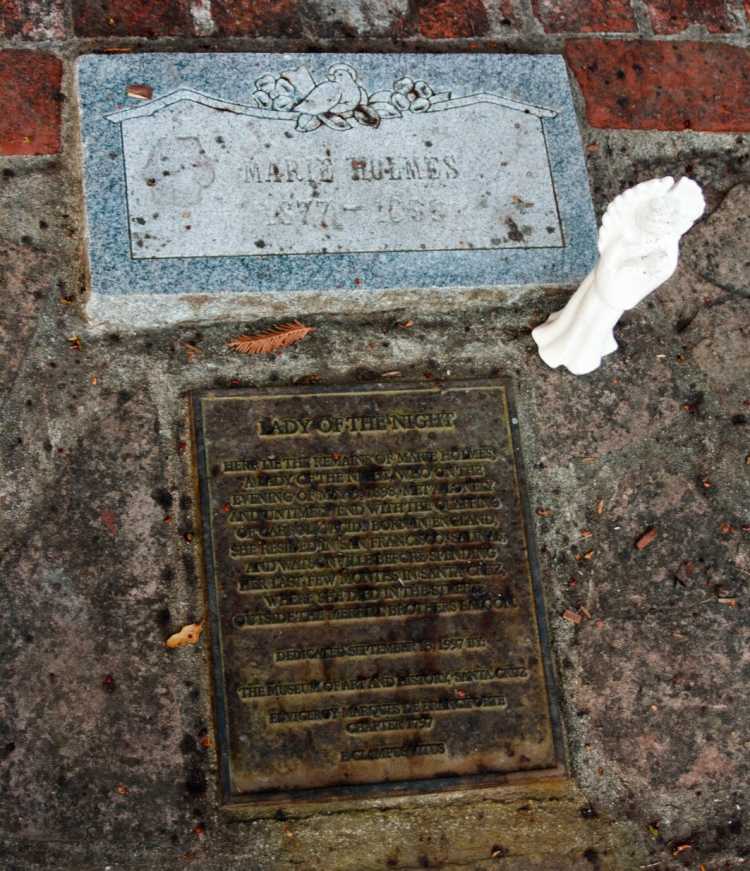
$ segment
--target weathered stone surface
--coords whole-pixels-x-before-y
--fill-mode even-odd
[[[132,0],[73,0],[73,13],[75,33],[80,36],[94,37],[99,36],[140,36],[153,38],[163,36],[192,35],[192,20],[189,0],[161,0],[157,3],[135,2]]]
[[[0,248],[0,284],[3,288],[3,304],[0,314],[0,397],[10,388],[18,372],[33,332],[40,309],[50,293],[50,259],[29,245],[19,244],[4,240]]]
[[[746,397],[747,363],[737,363],[725,396],[714,391],[728,360],[717,360],[708,382],[699,339],[714,340],[730,322],[716,320],[726,305],[703,309],[687,330],[676,334],[657,303],[653,307],[638,308],[617,330],[622,350],[593,375],[580,379],[549,372],[537,359],[526,327],[552,311],[557,301],[538,296],[522,310],[468,309],[436,317],[405,309],[399,316],[319,317],[315,342],[303,343],[276,357],[247,361],[226,355],[223,344],[232,334],[261,324],[160,331],[142,337],[88,339],[79,354],[66,346],[75,320],[58,328],[45,324],[28,353],[29,381],[17,386],[3,440],[4,461],[16,470],[3,486],[3,507],[11,516],[2,576],[13,608],[4,636],[9,652],[3,686],[13,692],[2,740],[7,752],[3,795],[14,802],[3,818],[8,855],[21,867],[95,867],[103,850],[114,867],[178,866],[189,853],[209,869],[313,867],[323,850],[337,869],[469,864],[479,868],[501,867],[492,852],[509,848],[508,867],[536,868],[619,867],[626,871],[670,856],[678,844],[690,841],[695,862],[742,854],[745,811],[735,808],[748,774],[741,746],[748,729],[739,700],[743,691],[742,623],[746,553],[744,426],[730,423]],[[204,644],[169,653],[161,645],[170,632],[203,616],[188,532],[192,530],[185,390],[215,385],[288,383],[316,375],[328,383],[372,378],[395,367],[405,378],[467,377],[501,371],[518,379],[525,459],[530,471],[543,573],[562,678],[574,772],[586,790],[586,800],[475,804],[344,815],[229,827],[216,815],[216,766],[213,749],[202,749],[200,738],[211,725]],[[689,305],[700,302],[703,290],[678,273],[670,290]],[[609,812],[636,822],[637,828],[619,834],[605,825]],[[522,859],[529,833],[558,838]],[[592,614],[575,628],[558,615],[582,605]],[[657,540],[641,553],[632,545],[649,525],[657,528]],[[740,608],[718,602],[714,584],[737,597]],[[41,831],[55,842],[53,857],[36,838]],[[182,341],[201,350],[188,365]],[[583,819],[588,801],[600,819]],[[659,836],[652,840],[646,827],[656,821]],[[206,826],[203,840],[192,831],[199,822]]]
[[[0,9],[0,37],[8,39],[18,38],[22,40],[59,39],[65,37],[64,12],[64,0],[5,0]]]
[[[263,0],[257,3],[247,3],[242,0],[212,0],[211,13],[217,32],[224,35],[235,36],[300,37],[303,33],[303,19],[299,0]]]
[[[520,410],[546,588],[562,675],[574,769],[596,812],[636,820],[642,835],[630,831],[623,840],[634,849],[642,836],[651,843],[648,861],[601,837],[601,819],[571,838],[562,829],[586,804],[531,802],[536,844],[548,825],[560,832],[559,853],[541,847],[525,867],[573,868],[594,850],[602,867],[634,868],[670,854],[682,840],[692,842],[696,861],[744,848],[735,797],[748,777],[741,748],[748,728],[736,705],[742,691],[742,569],[747,570],[743,425],[730,422],[746,398],[747,362],[739,357],[718,395],[728,357],[710,361],[704,352],[734,323],[746,324],[739,308],[725,321],[726,304],[703,309],[687,330],[676,334],[658,306],[638,308],[617,330],[622,351],[585,380],[550,372],[537,359],[523,323],[541,319],[555,304],[540,297],[526,311],[469,310],[440,319],[405,310],[401,317],[319,318],[315,343],[302,344],[275,358],[253,361],[252,381],[289,383],[317,372],[327,382],[371,377],[397,367],[404,377],[470,376],[500,370],[520,378]],[[269,870],[312,861],[320,848],[331,852],[337,868],[369,868],[460,861],[491,869],[493,847],[520,851],[525,832],[504,841],[513,819],[525,825],[527,811],[514,810],[509,820],[491,800],[462,810],[448,806],[389,814],[322,817],[227,828],[214,813],[216,773],[213,751],[200,748],[202,731],[211,727],[202,646],[167,654],[160,644],[171,631],[203,614],[187,533],[191,528],[186,409],[179,395],[189,388],[248,380],[247,362],[226,356],[221,349],[234,328],[215,326],[122,340],[90,339],[79,353],[67,349],[67,329],[39,334],[29,360],[34,380],[18,387],[3,450],[18,472],[2,493],[12,514],[10,561],[26,539],[23,561],[4,565],[11,600],[24,596],[14,614],[8,680],[14,700],[3,737],[14,807],[4,823],[25,871],[43,848],[31,840],[38,829],[81,845],[54,847],[74,868],[96,863],[102,827],[111,827],[107,855],[126,869],[144,859],[168,867],[191,852],[207,867],[240,868],[250,837],[255,867]],[[698,304],[703,293],[679,272],[670,290],[687,304]],[[582,605],[592,614],[574,628],[558,615]],[[641,553],[632,544],[649,525],[657,528],[657,540]],[[48,719],[50,673],[57,675],[55,720]],[[64,753],[65,790],[58,789],[60,755],[41,752],[54,744]],[[201,353],[188,366],[180,341],[197,345]],[[718,601],[717,588],[738,597],[739,609]],[[28,673],[46,676],[40,689],[28,687]],[[660,835],[652,841],[645,827],[657,820]],[[191,832],[198,822],[207,828],[203,841]]]
[[[603,868],[627,869],[635,847],[631,834],[581,816],[584,797],[538,798],[460,806],[446,819],[446,802],[387,815],[333,817],[290,823],[275,819],[260,826],[227,827],[216,813],[215,752],[200,741],[211,734],[207,675],[201,646],[168,653],[162,641],[182,624],[200,619],[203,607],[192,554],[191,483],[182,389],[205,384],[205,372],[185,365],[180,340],[189,341],[218,361],[225,335],[184,333],[125,341],[110,337],[85,342],[80,353],[68,350],[65,330],[44,328],[29,364],[34,378],[18,388],[13,424],[3,435],[4,461],[15,464],[16,474],[2,489],[3,506],[9,516],[3,571],[15,626],[3,634],[8,653],[3,683],[3,795],[14,799],[3,819],[6,858],[26,869],[63,864],[84,869],[96,865],[103,827],[109,830],[106,854],[115,867],[132,868],[145,862],[168,868],[198,857],[206,868],[246,868],[249,854],[259,870],[315,865],[324,850],[333,869],[359,869],[468,862],[491,869],[503,849],[518,854],[533,829],[535,849],[528,868],[587,867],[595,855]],[[397,335],[390,321],[375,319],[351,334],[352,365],[376,335],[381,352],[369,357],[379,365],[386,336]],[[301,348],[286,354],[287,380],[308,370],[312,358]],[[343,346],[335,339],[325,347],[329,365],[341,367]],[[221,380],[233,378],[235,360],[221,362]],[[278,367],[259,360],[264,380]],[[428,364],[415,360],[417,373]],[[29,673],[40,677],[29,687]]]
[[[60,84],[62,73],[62,64],[58,58],[49,53],[11,49],[0,51],[0,88],[3,94],[4,110],[0,119],[0,155],[34,155],[55,154],[60,148],[61,100]]]
[[[729,291],[750,297],[750,186],[742,183],[732,189],[715,212],[690,234],[683,247],[684,262],[707,280]]]
[[[320,866],[353,871],[430,867],[512,871],[744,867],[750,855],[750,824],[746,803],[747,686],[748,432],[747,300],[702,279],[692,266],[689,235],[682,269],[617,329],[621,350],[593,376],[561,379],[551,398],[545,385],[550,373],[537,361],[528,330],[565,302],[564,292],[530,294],[512,310],[480,294],[429,308],[402,297],[395,312],[313,316],[315,340],[267,358],[239,358],[226,351],[227,338],[271,325],[276,313],[205,328],[159,328],[142,335],[91,335],[72,305],[41,306],[32,328],[9,317],[10,369],[24,373],[5,394],[0,433],[3,625],[0,641],[0,855],[13,871],[181,869],[198,866],[207,871],[289,871]],[[572,795],[437,803],[228,825],[215,811],[217,778],[205,643],[169,654],[161,644],[174,629],[203,616],[204,600],[195,565],[185,392],[214,386],[291,384],[301,379],[329,384],[380,378],[386,371],[410,380],[505,375],[518,379],[526,464],[531,472],[542,570],[562,680],[572,769],[581,791]],[[17,175],[3,176],[0,235],[11,254],[9,308],[26,305],[28,291],[71,298],[80,286],[73,247],[82,244],[79,181],[62,159],[11,157],[1,163]],[[748,137],[590,128],[584,131],[596,209],[627,186],[661,174],[690,175],[701,183],[713,208],[747,173]],[[643,552],[632,545],[650,525],[658,536]],[[582,606],[592,613],[576,626],[560,616]],[[76,132],[68,125],[65,154],[74,155]],[[80,353],[66,340],[79,333],[83,341]]]
[[[386,5],[365,0],[334,0],[324,4],[304,4],[304,28],[307,33],[315,33],[326,39],[348,39],[387,36],[391,28],[400,16],[405,16],[409,9],[409,0],[394,0]]]
[[[638,42],[591,39],[566,42],[565,54],[584,95],[588,120],[594,127],[604,127],[661,130],[750,131],[750,106],[742,98],[750,84],[750,55],[745,48],[729,44],[688,42]]]
[[[636,22],[630,4],[627,0],[594,0],[588,3],[579,3],[572,0],[533,0],[533,11],[546,31],[551,33],[566,32],[630,32],[636,30]]]
[[[77,271],[71,238],[74,234],[67,199],[70,189],[69,183],[54,164],[35,169],[23,166],[16,159],[6,159],[0,173],[0,282],[3,303],[0,309],[0,403],[6,401],[28,357],[28,349],[39,326],[40,317],[66,312],[75,303],[77,295]],[[68,336],[78,331],[74,328]]]
[[[146,826],[153,836],[181,827],[187,840],[206,785],[194,736],[202,715],[182,693],[187,689],[170,662],[161,642],[172,626],[200,614],[183,600],[171,616],[161,587],[175,576],[174,563],[180,559],[180,515],[161,467],[157,413],[146,384],[124,386],[98,369],[98,384],[90,384],[89,360],[62,372],[40,360],[36,366],[34,401],[13,427],[19,441],[11,441],[6,459],[16,463],[23,455],[36,466],[30,479],[20,473],[3,493],[3,509],[11,519],[4,559],[13,561],[12,571],[2,572],[18,623],[6,635],[14,665],[3,677],[3,739],[7,754],[2,770],[3,794],[27,795],[4,812],[4,829],[15,845],[41,837],[88,838],[102,802],[117,815],[129,804],[155,794],[168,782],[181,798],[181,810],[155,810]],[[137,679],[132,668],[132,655],[139,648],[151,664]],[[87,550],[73,545],[69,522],[75,514],[80,535],[89,542]],[[142,823],[122,818],[123,832],[143,832]],[[65,355],[65,338],[59,337],[54,344],[56,354]],[[119,570],[134,555],[141,568]],[[34,791],[22,788],[23,782],[48,785]],[[60,796],[53,809],[48,802],[50,790]],[[62,494],[63,480],[77,482]],[[138,483],[125,481],[137,468]],[[44,496],[44,490],[57,493],[52,503]]]
[[[649,16],[655,32],[659,34],[679,33],[692,26],[704,27],[710,33],[726,33],[738,30],[740,25],[738,18],[730,12],[728,0],[648,0],[647,4]]]
[[[484,36],[489,28],[487,13],[482,0],[421,0],[416,5],[415,25],[420,35],[429,39],[441,39],[475,37]]]

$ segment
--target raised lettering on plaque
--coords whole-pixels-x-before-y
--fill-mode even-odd
[[[502,382],[458,382],[439,385],[390,385],[215,391],[195,395],[193,406],[211,626],[217,732],[225,805],[260,813],[296,803],[497,785],[513,779],[561,774],[560,739],[542,604],[531,544],[522,470],[508,385]]]

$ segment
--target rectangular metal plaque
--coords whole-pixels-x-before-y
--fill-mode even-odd
[[[88,245],[94,318],[135,320],[196,315],[181,297],[200,295],[201,312],[217,312],[237,294],[335,293],[341,302],[394,289],[467,288],[576,283],[590,270],[596,250],[596,230],[581,142],[563,57],[483,54],[132,54],[83,56],[77,66],[85,172]],[[146,304],[157,295],[164,301],[158,311]]]
[[[508,383],[496,381],[214,391],[194,395],[193,406],[211,632],[217,726],[223,794],[227,807],[280,807],[298,802],[379,796],[500,784],[514,777],[558,773],[562,763],[558,717],[516,432]]]

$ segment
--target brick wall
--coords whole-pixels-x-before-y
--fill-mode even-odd
[[[230,50],[513,51],[564,53],[582,95],[587,122],[595,127],[646,130],[750,131],[750,56],[747,48],[750,31],[750,0],[553,0],[211,0],[2,0],[0,7],[0,91],[3,109],[0,119],[0,155],[55,155],[62,147],[61,123],[74,123],[76,113],[63,111],[70,88],[72,63],[78,54],[91,51]]]

